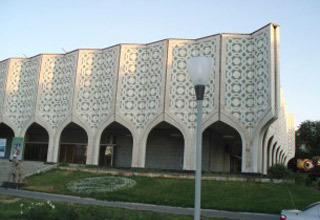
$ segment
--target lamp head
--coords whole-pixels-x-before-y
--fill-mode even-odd
[[[213,72],[212,70],[213,66],[213,61],[214,61],[212,57],[208,57],[201,56],[197,57],[190,57],[187,61],[187,65],[189,74],[192,82],[195,86],[198,85],[206,85],[208,82],[210,77]]]

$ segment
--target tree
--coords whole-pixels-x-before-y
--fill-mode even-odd
[[[297,131],[296,132],[296,156],[299,158],[303,157],[307,157],[320,156],[320,121],[312,121],[308,120],[301,123]],[[305,151],[301,150],[301,146],[305,146]]]

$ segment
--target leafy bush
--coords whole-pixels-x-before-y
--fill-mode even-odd
[[[284,165],[280,164],[276,164],[272,166],[268,169],[268,176],[271,178],[281,179],[288,178],[291,176],[291,173]]]

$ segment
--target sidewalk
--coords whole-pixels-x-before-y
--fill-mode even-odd
[[[46,164],[44,162],[28,161],[20,161],[22,170],[22,176],[23,178],[27,177],[36,173],[43,172],[51,169],[57,166],[58,165]],[[10,174],[12,163],[7,159],[0,159],[0,168],[1,166],[0,173],[0,186],[2,182],[9,181],[10,179]]]
[[[104,201],[91,198],[83,198],[74,196],[46,193],[30,191],[23,190],[11,189],[0,187],[0,194],[28,198],[45,200],[83,204],[104,206],[118,208],[124,208],[126,209],[159,212],[172,214],[193,215],[193,208],[186,208],[154,205],[136,203],[116,202]],[[250,220],[278,220],[280,216],[276,215],[257,213],[237,212],[221,211],[217,210],[201,209],[201,215],[208,217],[237,219]]]

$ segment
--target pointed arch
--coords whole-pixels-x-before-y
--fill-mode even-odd
[[[117,122],[118,121],[114,121],[109,124],[102,130],[101,134],[98,138],[100,139],[99,150],[99,166],[123,167],[131,167],[132,160],[133,140],[133,135],[130,129],[121,123]]]
[[[142,156],[141,160],[144,168],[145,166],[146,148],[147,144],[147,140],[149,136],[151,130],[155,128],[159,123],[165,122],[176,128],[182,133],[184,141],[183,163],[183,169],[186,170],[193,170],[194,168],[194,160],[193,162],[194,157],[193,156],[194,144],[193,140],[194,140],[193,134],[187,127],[180,123],[169,115],[164,115],[164,117],[159,117],[150,123],[148,127],[145,131],[143,135],[143,137],[140,143],[141,149],[142,147],[141,154]]]
[[[226,123],[221,121],[217,121],[209,126],[207,126],[202,135],[203,137],[203,151],[202,166],[204,170],[220,172],[242,172],[242,157],[243,149],[242,151],[243,144],[241,136],[238,130]]]
[[[270,166],[272,158],[271,157],[272,143],[274,136],[271,136],[268,141],[267,146],[267,168]]]
[[[163,121],[152,128],[148,134],[146,145],[146,152],[145,167],[148,168],[166,169],[177,170],[183,170],[184,146],[184,142],[185,142],[183,133],[175,126],[167,122]]]
[[[286,153],[284,152],[282,156],[282,164],[285,165],[285,161]]]
[[[284,164],[287,168],[288,166],[287,159],[287,155],[286,157],[285,155],[283,161],[284,159]]]
[[[279,154],[278,159],[278,161],[281,165],[282,163],[283,149],[282,150],[281,148]]]
[[[61,132],[60,137],[59,146],[59,162],[74,163],[84,164],[86,162],[86,158],[88,139],[88,135],[85,129],[79,125],[74,122],[71,122],[65,126]]]
[[[277,146],[275,156],[275,164],[278,164],[279,162],[279,158],[278,160],[279,156],[279,153],[281,146]]]
[[[3,122],[1,122],[0,125],[0,139],[2,139],[2,142],[5,142],[5,145],[3,149],[0,149],[0,158],[4,158],[8,159],[10,157],[11,145],[12,139],[15,135],[15,133],[13,129],[5,123]]]
[[[24,133],[24,145],[25,143],[24,152],[24,160],[39,161],[43,161],[44,163],[47,159],[47,158],[49,139],[49,134],[47,130],[42,126],[35,122],[28,127]]]
[[[278,141],[274,142],[272,148],[272,153],[271,151],[272,155],[271,153],[272,157],[271,156],[272,159],[271,165],[272,167],[275,163],[276,165],[276,158],[275,160],[276,150],[277,142]]]
[[[243,126],[232,119],[225,115],[221,112],[220,121],[221,121],[235,129],[239,134],[241,138],[242,145],[242,149],[241,162],[242,160],[241,168],[241,172],[247,172],[249,171],[249,167],[247,162],[247,158],[250,158],[250,154],[249,151],[251,150],[246,147],[250,145],[248,145],[250,141],[250,136],[248,132]]]

